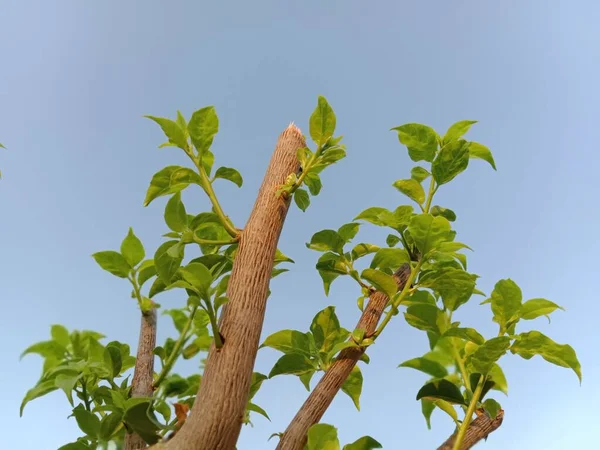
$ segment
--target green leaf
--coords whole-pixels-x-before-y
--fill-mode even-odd
[[[371,263],[370,268],[375,269],[377,268],[382,269],[390,269],[397,270],[402,264],[410,261],[410,257],[404,248],[382,248],[377,251]]]
[[[455,123],[451,126],[450,126],[445,135],[443,139],[443,143],[447,143],[453,140],[461,138],[465,134],[467,133],[473,124],[477,123],[477,121],[468,120],[464,120]]]
[[[340,450],[340,446],[337,435],[337,429],[331,425],[319,423],[310,427],[308,431],[308,438],[306,446],[304,450]]]
[[[101,420],[99,437],[103,440],[109,440],[115,432],[120,424],[122,420],[122,414],[119,410],[111,413],[107,415]]]
[[[201,185],[201,180],[199,175],[191,169],[179,166],[167,166],[158,172],[153,176],[144,201],[144,206],[148,206],[151,201],[161,196],[169,195],[183,190],[191,183]]]
[[[469,159],[469,147],[470,143],[461,139],[451,142],[443,147],[432,164],[432,175],[439,186],[449,182],[468,167]]]
[[[425,192],[421,184],[417,181],[413,179],[408,179],[404,180],[398,180],[394,182],[393,186],[405,195],[419,204],[424,204],[426,196]]]
[[[469,148],[469,154],[470,158],[477,158],[486,161],[491,165],[494,170],[497,170],[493,156],[491,152],[488,148],[481,144],[476,142],[471,142]]]
[[[310,204],[310,198],[308,194],[305,189],[297,188],[294,194],[294,200],[297,206],[298,206],[304,213]]]
[[[80,441],[70,443],[60,447],[58,450],[91,450],[91,447],[90,447],[86,444]]]
[[[391,299],[396,293],[398,289],[397,283],[392,276],[385,273],[381,271],[373,269],[364,269],[360,277],[372,284],[377,290],[381,291],[387,295]]]
[[[137,433],[143,438],[146,443],[151,445],[156,443],[159,439],[157,432],[159,428],[157,424],[158,422],[151,409],[150,402],[146,400],[129,406],[125,412],[123,420]]]
[[[154,265],[154,261],[151,259],[143,262],[138,269],[138,283],[140,287],[144,285],[145,282],[157,274],[156,269]]]
[[[322,230],[313,235],[310,242],[306,244],[307,248],[323,252],[331,251],[341,255],[343,254],[343,249],[345,242],[343,238],[335,230]]]
[[[355,237],[359,230],[361,224],[355,223],[348,223],[343,225],[339,228],[337,233],[342,239],[346,243],[351,241]]]
[[[261,347],[269,347],[287,354],[297,353],[307,356],[311,356],[310,345],[310,340],[307,334],[294,330],[281,330],[267,337]]]
[[[21,404],[20,409],[20,416],[22,416],[24,408],[27,403],[35,399],[43,396],[57,389],[57,387],[55,384],[55,380],[51,379],[52,380],[43,381],[39,383],[34,387],[32,389],[28,390]]]
[[[427,304],[416,304],[409,306],[404,314],[405,319],[409,325],[421,330],[433,332],[439,334],[439,324],[443,317],[443,312],[435,305]]]
[[[437,248],[441,243],[451,241],[453,236],[450,224],[446,218],[439,216],[435,217],[429,214],[420,214],[413,217],[410,222],[408,229],[413,239],[415,244],[420,252],[424,256],[431,251]]]
[[[485,341],[484,337],[478,332],[472,328],[450,328],[444,333],[444,337],[457,337],[474,343],[478,345],[482,345]]]
[[[456,411],[454,407],[451,403],[445,401],[445,400],[438,399],[433,402],[439,409],[443,411],[447,414],[453,419],[456,424],[458,420],[458,417]]]
[[[70,343],[69,332],[64,326],[57,324],[51,326],[51,335],[52,339],[56,342],[62,347],[67,347]]]
[[[165,222],[170,229],[177,232],[183,232],[187,226],[188,219],[185,207],[181,199],[181,193],[177,191],[166,204],[164,215]]]
[[[130,267],[134,267],[144,259],[145,255],[145,251],[142,242],[135,235],[132,228],[130,227],[126,236],[122,242],[120,250],[122,255],[126,260]]]
[[[548,300],[541,298],[537,298],[526,301],[522,306],[519,314],[521,319],[528,320],[532,320],[543,315],[547,316],[549,314],[558,309],[565,310],[562,307]]]
[[[307,187],[312,195],[315,196],[319,194],[322,188],[322,183],[320,177],[317,173],[313,172],[309,172],[304,179],[304,182]]]
[[[177,241],[166,241],[156,251],[154,257],[154,262],[158,275],[165,283],[169,283],[180,266],[184,256],[184,247]]]
[[[475,284],[475,276],[460,269],[447,268],[423,276],[419,281],[420,286],[430,288],[439,293],[442,298],[444,306],[451,311],[454,311],[463,304],[467,302],[472,295]]]
[[[213,277],[209,269],[201,263],[195,263],[191,262],[186,266],[182,267],[178,270],[183,279],[193,286],[207,301],[210,299],[209,290],[213,280]]]
[[[486,378],[480,395],[477,401],[481,402],[490,389],[492,389],[495,383],[491,380]],[[472,373],[469,377],[469,384],[472,392],[474,392],[477,386],[481,379],[482,375],[479,373]]]
[[[431,127],[415,123],[409,123],[392,129],[398,132],[399,141],[407,147],[410,158],[416,162],[423,160],[430,162],[434,159],[438,146],[438,135]]]
[[[430,375],[437,378],[442,378],[448,375],[448,371],[444,366],[437,362],[421,357],[413,358],[402,363],[397,367],[406,367],[415,369]]]
[[[486,412],[490,418],[495,419],[498,415],[501,409],[501,406],[496,400],[492,399],[486,399],[483,403],[483,407]]]
[[[360,369],[358,365],[355,365],[352,370],[352,371],[346,380],[343,384],[341,390],[350,397],[358,411],[360,411],[360,397],[362,390],[363,380],[363,376]]]
[[[310,136],[317,145],[322,146],[332,137],[336,126],[336,117],[333,110],[326,100],[324,96],[318,96],[318,105],[310,117],[309,128]]]
[[[457,219],[456,214],[451,210],[450,209],[441,207],[436,205],[432,207],[430,212],[434,217],[437,216],[441,216],[447,219],[448,221],[453,222]]]
[[[379,449],[383,448],[381,444],[370,436],[363,436],[354,442],[350,444],[345,445],[342,450],[370,450]]]
[[[453,383],[445,379],[440,379],[428,383],[421,388],[418,393],[416,399],[419,400],[423,398],[430,399],[440,399],[454,404],[465,405],[465,401],[459,388]]]
[[[469,360],[470,364],[474,369],[474,371],[485,375],[489,373],[493,366],[506,352],[510,346],[511,339],[506,336],[502,336],[494,338],[487,341],[482,345],[478,347],[474,353],[470,355]]]
[[[351,253],[352,260],[354,261],[364,256],[378,251],[379,247],[375,245],[366,243],[357,244],[352,250]]]
[[[103,251],[92,254],[92,256],[101,268],[120,278],[127,278],[132,268],[123,255],[115,251]]]
[[[314,337],[315,345],[318,351],[328,352],[333,346],[340,333],[340,324],[336,314],[334,306],[329,306],[316,314],[311,324],[310,329]]]
[[[229,180],[235,184],[239,187],[241,187],[243,183],[243,179],[240,173],[236,169],[232,168],[225,167],[221,167],[217,169],[217,170],[214,176],[215,180],[219,178]]]
[[[188,124],[188,130],[192,141],[199,153],[201,155],[211,147],[214,137],[218,133],[219,125],[219,121],[214,106],[208,106],[194,112]]]
[[[419,183],[420,183],[426,179],[431,175],[429,171],[428,171],[422,167],[418,166],[416,166],[411,169],[411,178]]]
[[[65,374],[62,373],[57,375],[54,381],[57,388],[62,389],[66,396],[72,407],[73,405],[73,396],[72,398],[73,390],[81,377],[81,374],[76,372],[72,372]]]
[[[310,392],[310,382],[312,378],[316,372],[316,369],[315,371],[307,372],[303,374],[299,375],[299,378],[302,383],[306,389],[306,390]]]
[[[288,354],[285,354],[277,361],[269,374],[269,379],[277,375],[286,374],[300,375],[315,370],[314,364],[304,355],[297,353],[292,353]]]
[[[501,332],[505,332],[510,323],[519,319],[519,315],[522,305],[522,292],[518,285],[510,279],[505,279],[497,282],[491,295],[491,306],[494,317],[493,320],[500,325]]]
[[[398,244],[401,240],[401,238],[395,235],[391,234],[389,234],[386,238],[386,243],[389,247],[393,247]]]
[[[87,435],[93,438],[97,438],[99,436],[100,428],[100,421],[96,415],[86,410],[83,406],[84,405],[80,405],[73,409],[73,414],[75,418],[80,429]]]
[[[431,416],[435,408],[435,403],[432,401],[422,397],[421,401],[422,413],[426,421],[428,429],[430,430],[431,428]]]
[[[582,378],[581,367],[574,350],[570,345],[561,345],[544,335],[538,331],[532,331],[518,334],[518,339],[514,342],[510,349],[513,354],[517,354],[525,359],[530,360],[534,355],[539,355],[547,361],[553,364],[563,367],[572,369],[578,377],[581,384]]]
[[[156,117],[154,116],[146,115],[145,117],[152,120],[158,124],[161,128],[168,139],[169,144],[176,146],[182,149],[186,150],[187,146],[187,141],[185,131],[181,128],[180,124],[167,118]]]
[[[249,402],[247,405],[247,410],[250,411],[255,412],[261,415],[271,421],[271,420],[265,410],[259,406],[253,403]]]
[[[497,390],[508,396],[508,387],[506,378],[501,368],[498,364],[494,364],[488,373],[488,375],[494,383],[492,389]]]
[[[407,224],[413,211],[412,206],[401,206],[393,212],[381,207],[372,207],[365,210],[358,215],[354,220],[364,220],[374,224],[373,225],[390,227],[397,230]]]

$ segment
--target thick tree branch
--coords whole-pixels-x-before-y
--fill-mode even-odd
[[[132,384],[131,397],[151,397],[153,392],[154,355],[153,351],[156,345],[157,319],[157,313],[154,308],[147,312],[142,312],[140,334]],[[132,450],[143,449],[148,446],[143,439],[135,433],[125,435],[125,441],[124,450]]]
[[[504,411],[500,410],[496,418],[492,419],[480,409],[477,412],[478,417],[470,424],[467,430],[460,450],[469,450],[480,441],[488,437],[488,435],[500,427],[504,417]],[[455,440],[457,433],[453,433],[437,450],[453,450]]]
[[[220,332],[224,340],[223,348],[217,350],[213,344],[209,353],[200,388],[193,408],[183,427],[172,439],[162,446],[168,450],[234,450],[242,425],[265,312],[269,285],[278,241],[290,203],[289,199],[276,195],[277,188],[284,183],[289,174],[298,172],[300,166],[295,152],[306,145],[300,130],[291,124],[280,136],[247,225],[240,235],[238,252],[235,258],[227,292],[229,300],[224,309],[220,323]]]
[[[330,405],[343,384],[362,355],[366,350],[362,348],[348,348],[342,351],[310,394],[281,437],[276,450],[302,450],[306,442],[308,429],[319,421]],[[388,297],[380,292],[375,292],[370,297],[368,304],[360,318],[356,328],[365,329],[365,336],[371,336],[375,331],[382,314],[388,302]],[[409,264],[405,264],[394,274],[399,289],[403,289],[411,271]]]

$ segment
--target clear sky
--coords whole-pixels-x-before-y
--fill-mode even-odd
[[[159,128],[141,115],[174,116],[178,108],[187,115],[205,105],[215,105],[222,125],[214,146],[218,164],[240,168],[246,182],[241,190],[224,181],[217,189],[225,208],[239,227],[245,223],[279,132],[293,119],[304,131],[319,94],[326,95],[338,115],[338,132],[344,135],[349,157],[323,174],[324,189],[305,214],[292,208],[279,247],[297,261],[292,270],[273,281],[263,336],[285,327],[306,331],[316,311],[335,304],[343,326],[353,327],[358,317],[356,288],[349,281],[335,282],[327,299],[314,266],[318,254],[303,246],[315,231],[342,225],[368,206],[394,207],[406,201],[390,184],[408,176],[411,164],[390,128],[408,122],[427,123],[441,132],[458,119],[480,120],[468,136],[492,148],[499,172],[479,160],[439,195],[440,203],[457,211],[459,239],[473,246],[469,269],[481,276],[480,288],[489,293],[497,279],[511,277],[522,287],[525,298],[546,297],[564,306],[568,312],[555,312],[551,326],[543,318],[531,324],[559,342],[574,345],[583,367],[582,387],[571,371],[551,365],[537,357],[529,361],[511,355],[502,360],[509,383],[509,398],[496,394],[507,414],[503,425],[481,449],[587,449],[597,442],[600,364],[598,350],[598,223],[597,144],[600,54],[600,5],[593,1],[378,1],[278,2],[108,1],[104,2],[0,0],[0,141],[9,148],[0,152],[0,302],[0,335],[3,448],[53,450],[79,435],[64,394],[57,392],[28,404],[23,418],[18,417],[20,399],[38,378],[42,365],[34,354],[19,362],[18,355],[28,344],[48,338],[50,323],[96,330],[136,346],[139,314],[125,282],[102,271],[89,255],[99,250],[116,249],[130,225],[142,239],[151,255],[162,240],[164,198],[143,209],[142,202],[151,176],[165,165],[186,163],[174,148],[156,149],[164,141]],[[371,351],[372,364],[363,367],[365,379],[360,414],[345,395],[338,396],[323,421],[338,426],[342,444],[369,433],[387,448],[435,449],[451,432],[452,424],[440,411],[433,414],[433,430],[428,432],[414,396],[426,377],[396,364],[427,351],[426,338],[397,317]],[[272,423],[258,416],[242,433],[239,450],[273,449],[269,434],[283,430],[307,394],[297,379],[283,376],[268,381],[255,399],[272,417]],[[474,301],[456,313],[460,321],[495,335],[489,308]],[[183,195],[189,211],[198,212],[209,207],[199,189],[190,189]],[[279,354],[261,349],[256,370],[268,373]],[[179,305],[184,299],[170,293],[159,301],[165,306]],[[165,318],[160,323],[160,342],[174,330]],[[182,372],[192,373],[198,361],[181,365]]]

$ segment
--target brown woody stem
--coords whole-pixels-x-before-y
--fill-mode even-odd
[[[490,434],[501,426],[504,416],[504,411],[500,410],[497,416],[492,419],[481,409],[475,413],[479,416],[471,422],[465,434],[460,450],[469,450],[481,440],[487,438],[489,434]],[[452,450],[458,433],[455,433],[443,443],[437,450]]]
[[[239,236],[239,249],[235,258],[227,292],[229,301],[224,307],[219,328],[224,340],[222,348],[217,349],[213,343],[210,349],[200,388],[193,408],[181,430],[161,448],[169,450],[234,450],[243,422],[253,369],[264,319],[269,285],[278,241],[289,207],[289,200],[275,195],[278,187],[284,183],[289,174],[297,172],[300,166],[295,152],[306,145],[300,130],[291,124],[280,136],[247,225]]]
[[[308,429],[313,425],[319,422],[343,384],[366,349],[362,347],[350,347],[342,351],[315,387],[296,415],[292,420],[283,434],[276,449],[281,450],[302,450],[306,442]],[[368,304],[361,316],[356,328],[365,330],[365,336],[369,337],[373,335],[383,312],[388,303],[388,297],[381,292],[374,292],[370,297]],[[406,264],[394,275],[399,289],[403,289],[411,273],[410,265]]]
[[[153,351],[156,345],[157,317],[157,313],[155,307],[149,311],[142,312],[140,334],[132,384],[131,397],[151,397],[153,393],[154,357]],[[125,441],[124,450],[132,450],[143,449],[148,446],[143,439],[136,433],[126,434]]]

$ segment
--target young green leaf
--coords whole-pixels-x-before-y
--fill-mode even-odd
[[[421,124],[413,123],[409,123],[391,129],[398,132],[399,141],[407,147],[410,158],[416,162],[423,160],[430,162],[434,159],[438,146],[438,135],[432,128]]]
[[[511,339],[506,336],[502,336],[493,338],[487,341],[482,345],[472,354],[468,360],[475,372],[485,375],[489,373],[493,366],[506,352],[510,346]]]
[[[70,344],[69,334],[68,330],[64,326],[57,324],[51,326],[51,334],[52,340],[56,342],[62,347],[66,347]]]
[[[450,209],[441,207],[436,205],[431,208],[430,212],[434,217],[437,216],[441,216],[447,219],[448,221],[453,222],[457,219],[456,214],[451,210]]]
[[[386,238],[386,243],[389,247],[393,247],[398,244],[401,240],[401,238],[395,235],[391,234],[389,234]]]
[[[537,298],[526,301],[522,306],[520,312],[520,318],[526,320],[532,320],[543,315],[546,316],[558,309],[565,310],[562,307],[548,300],[541,298]]]
[[[355,237],[359,230],[360,224],[356,223],[348,223],[341,226],[338,230],[338,234],[346,243],[351,241]]]
[[[420,183],[426,179],[431,175],[429,171],[420,166],[416,166],[411,169],[411,178],[419,183]]]
[[[333,346],[340,334],[341,327],[333,306],[329,306],[316,314],[311,324],[310,329],[314,337],[315,345],[318,351],[328,352]]]
[[[415,369],[430,375],[437,378],[442,378],[448,375],[448,371],[443,365],[438,362],[434,361],[421,357],[415,358],[402,362],[398,367],[406,367]]]
[[[312,171],[308,173],[304,179],[304,182],[310,191],[311,195],[315,196],[319,194],[322,188],[322,183],[319,175],[316,172]]]
[[[421,405],[422,413],[426,421],[427,426],[430,431],[431,429],[431,416],[435,408],[435,403],[431,400],[425,399],[427,398],[422,398],[421,401]]]
[[[370,268],[375,269],[390,269],[395,270],[399,268],[402,264],[410,261],[410,257],[404,248],[380,248],[376,253],[371,263]]]
[[[138,272],[138,283],[140,287],[144,285],[144,283],[157,274],[156,269],[154,265],[154,261],[151,259],[143,262],[138,269],[137,274]]]
[[[167,195],[182,191],[191,183],[201,185],[201,178],[197,173],[188,168],[177,166],[168,166],[158,172],[153,176],[144,201],[144,206],[148,206],[152,201],[158,197]]]
[[[156,443],[159,439],[157,433],[159,429],[157,424],[159,423],[151,408],[150,402],[142,398],[138,399],[129,399],[130,400],[137,400],[129,406],[128,404],[123,419],[127,425],[143,438],[146,443],[151,445]]]
[[[491,295],[491,307],[494,315],[493,320],[499,324],[501,332],[505,332],[510,323],[519,319],[519,315],[522,305],[522,292],[518,285],[510,279],[505,279],[497,282]]]
[[[581,382],[582,378],[581,367],[574,350],[570,345],[561,345],[544,335],[538,331],[532,331],[519,334],[517,339],[510,348],[511,352],[520,356],[528,360],[534,356],[539,355],[547,361],[553,364],[563,367],[572,369],[576,374]]]
[[[434,217],[429,214],[422,214],[413,216],[408,227],[409,232],[413,239],[415,244],[420,252],[424,256],[431,251],[437,248],[441,243],[451,241],[453,237],[453,233],[450,224],[446,218],[438,216]]]
[[[337,435],[337,429],[331,425],[318,423],[310,427],[308,431],[308,438],[305,450],[340,450],[340,446]]]
[[[501,368],[498,364],[494,364],[488,374],[490,378],[494,383],[493,389],[501,392],[508,396],[508,387],[506,378]]]
[[[363,436],[354,442],[346,445],[343,448],[343,450],[372,450],[379,449],[383,448],[381,444],[370,436]]]
[[[20,409],[20,416],[22,416],[24,408],[26,404],[35,399],[43,396],[49,393],[58,389],[58,388],[55,384],[55,379],[49,379],[51,380],[42,381],[32,388],[33,389],[28,390],[21,404]]]
[[[426,195],[424,190],[421,184],[417,181],[413,179],[406,179],[404,180],[398,180],[394,182],[393,186],[405,195],[416,202],[421,205],[425,202]]]
[[[352,260],[355,261],[360,258],[368,254],[376,252],[380,249],[378,246],[372,244],[364,243],[357,244],[352,250],[351,253]]]
[[[486,399],[483,403],[483,408],[490,418],[495,419],[498,415],[501,409],[501,406],[496,400],[492,399]]]
[[[472,328],[450,328],[444,333],[444,337],[457,337],[474,343],[478,345],[482,345],[485,341],[484,337],[478,332]]]
[[[187,150],[187,142],[185,130],[181,128],[180,124],[167,118],[156,117],[147,115],[145,117],[157,123],[161,128],[168,139],[168,144],[174,146],[178,147],[184,150]]]
[[[345,242],[343,238],[335,230],[322,230],[313,235],[310,242],[306,244],[307,248],[323,252],[327,252],[330,251],[342,255]]]
[[[341,390],[351,398],[354,404],[358,411],[360,411],[360,397],[362,390],[363,378],[362,373],[358,365],[355,365],[352,370],[350,374],[343,384]]]
[[[437,399],[432,402],[439,408],[439,409],[443,411],[447,414],[452,418],[454,422],[458,424],[458,417],[455,409],[453,405],[450,403],[444,400],[440,399]]]
[[[279,375],[286,374],[300,375],[315,370],[315,366],[312,361],[302,354],[296,353],[291,353],[289,354],[285,354],[277,361],[269,374],[269,378]]]
[[[465,405],[465,401],[459,388],[453,383],[445,379],[440,379],[428,383],[421,388],[418,393],[416,399],[419,400],[423,398],[430,399],[441,399],[454,404]]]
[[[239,187],[241,187],[243,183],[243,179],[240,173],[236,169],[232,168],[224,167],[219,167],[215,173],[214,178],[217,179],[219,178],[229,180],[235,184]]]
[[[383,226],[390,227],[397,230],[408,223],[413,210],[411,206],[402,206],[393,212],[381,207],[372,207],[365,210],[358,215],[354,220],[364,220],[378,226]]]
[[[443,312],[435,305],[427,304],[423,304],[414,304],[408,307],[406,312],[404,314],[405,319],[409,325],[421,330],[433,332],[440,335],[439,324],[443,317]]]
[[[170,229],[176,232],[183,232],[187,226],[188,218],[185,207],[181,199],[181,193],[177,191],[166,204],[164,215],[165,222]]]
[[[294,193],[294,200],[297,206],[298,206],[304,213],[310,204],[310,198],[306,190],[299,188]]]
[[[101,421],[100,426],[100,430],[99,435],[100,439],[108,441],[115,432],[120,424],[122,420],[122,413],[118,411],[109,414],[104,417]]]
[[[469,161],[469,142],[462,140],[451,141],[443,147],[432,164],[432,174],[436,182],[440,185],[446,184],[467,168]]]
[[[477,123],[477,121],[469,120],[464,120],[455,123],[449,127],[442,141],[446,144],[453,140],[461,138],[465,134],[467,133],[473,124]]]
[[[179,268],[184,257],[184,246],[177,241],[166,241],[156,251],[154,257],[154,262],[158,275],[165,283],[169,283]]]
[[[145,251],[143,245],[139,239],[134,233],[131,227],[130,227],[127,235],[122,242],[120,249],[121,253],[127,261],[128,264],[132,267],[134,267],[145,258]]]
[[[127,278],[132,268],[123,255],[114,251],[103,251],[92,254],[92,256],[101,268],[120,278]]]
[[[201,263],[189,263],[188,265],[180,268],[179,272],[184,280],[188,282],[207,302],[210,298],[209,290],[213,280],[213,277],[209,269]]]
[[[188,124],[188,130],[192,141],[199,153],[201,155],[211,147],[214,137],[218,133],[219,125],[219,121],[214,106],[208,106],[194,112]]]
[[[311,356],[312,354],[310,346],[310,342],[309,335],[295,330],[282,330],[268,336],[260,347],[260,348],[269,347],[287,354],[298,353],[307,356]]]
[[[475,142],[471,142],[469,148],[469,154],[470,158],[476,158],[481,159],[487,162],[491,165],[494,170],[497,170],[494,159],[490,150],[486,147],[479,143]]]
[[[396,293],[398,289],[397,283],[392,276],[385,273],[381,271],[373,269],[365,269],[361,274],[361,278],[372,284],[376,289],[381,291],[387,295],[391,299]]]
[[[79,427],[84,433],[92,438],[96,438],[99,436],[100,428],[100,421],[96,415],[86,410],[83,406],[84,405],[80,405],[72,410],[76,420]]]
[[[475,276],[459,269],[449,268],[443,268],[445,269],[426,274],[419,280],[419,284],[423,287],[427,287],[438,293],[442,298],[444,306],[451,311],[455,311],[460,306],[468,301],[472,294],[475,286]]]
[[[318,105],[310,117],[309,126],[309,130],[311,137],[316,144],[320,146],[324,145],[333,135],[336,125],[336,117],[333,110],[326,100],[324,96],[318,96]]]

